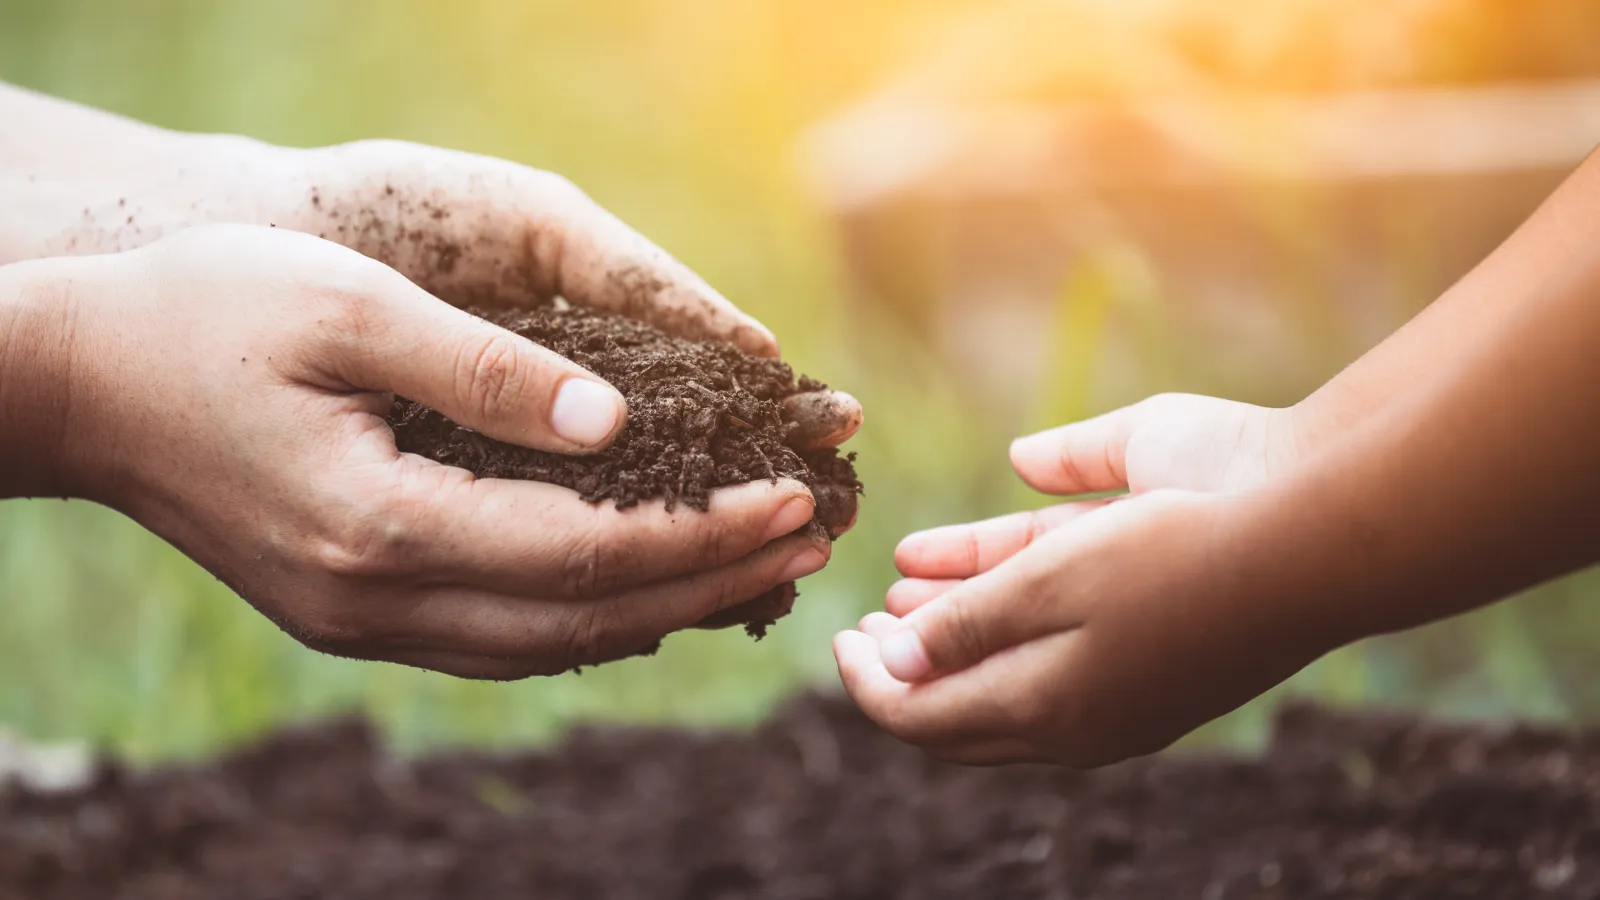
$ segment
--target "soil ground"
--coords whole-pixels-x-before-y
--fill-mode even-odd
[[[112,765],[82,792],[50,797],[12,791],[0,798],[0,898],[7,900],[250,898],[684,898],[861,898],[1203,898],[1590,898],[1600,895],[1600,733],[1572,735],[1534,729],[1446,726],[1393,716],[1335,714],[1301,706],[1281,715],[1269,750],[1261,758],[1168,755],[1083,774],[1037,767],[980,770],[941,765],[885,735],[837,698],[804,697],[749,734],[610,729],[578,732],[553,751],[504,756],[445,754],[408,763],[388,758],[367,726],[344,722],[281,733],[211,763],[134,775]]]
[[[836,535],[854,522],[861,485],[853,467],[854,453],[843,457],[834,449],[802,451],[791,448],[799,426],[786,411],[783,400],[826,388],[817,380],[801,378],[781,361],[750,356],[727,343],[681,340],[635,320],[558,302],[531,309],[471,309],[475,313],[579,363],[617,387],[628,403],[628,424],[611,448],[592,456],[565,456],[514,446],[484,437],[419,404],[397,397],[389,419],[400,449],[472,471],[481,477],[534,480],[570,487],[590,502],[611,502],[624,509],[654,498],[706,511],[716,487],[790,476],[808,485],[818,501],[817,515],[809,525],[820,537]],[[707,628],[743,624],[754,637],[791,610],[796,592],[791,583],[739,607],[719,613]]]

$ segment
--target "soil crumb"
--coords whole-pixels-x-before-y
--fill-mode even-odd
[[[591,503],[610,502],[622,509],[660,498],[670,510],[680,504],[707,511],[715,488],[788,476],[809,486],[818,502],[817,515],[806,527],[819,537],[833,537],[854,521],[861,485],[854,468],[854,454],[842,455],[835,449],[802,452],[793,447],[807,437],[785,408],[785,399],[826,389],[822,383],[796,374],[782,361],[754,357],[725,342],[682,340],[635,320],[559,301],[533,309],[468,309],[478,315],[582,365],[619,389],[628,403],[628,424],[612,447],[593,456],[566,456],[504,444],[462,427],[423,405],[397,397],[389,417],[399,448],[485,477],[541,481],[570,488]],[[756,638],[791,609],[796,593],[791,583],[739,607],[720,613],[704,627],[743,625]]]
[[[1600,733],[1577,735],[1524,727],[1446,726],[1397,715],[1343,714],[1299,706],[1283,712],[1264,756],[1169,754],[1084,774],[1035,766],[987,770],[941,765],[881,732],[841,699],[806,696],[750,734],[628,729],[580,730],[552,751],[503,755],[455,752],[404,763],[385,754],[371,727],[355,721],[286,731],[209,763],[138,774],[106,764],[91,787],[66,795],[0,791],[0,899],[60,900],[338,897],[347,900],[429,900],[449,898],[852,900],[1278,898],[1593,898],[1600,890]]]

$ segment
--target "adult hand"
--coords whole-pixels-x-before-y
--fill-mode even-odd
[[[475,479],[467,472],[398,453],[385,419],[393,392],[416,399],[491,437],[560,452],[584,452],[607,442],[624,421],[621,397],[591,374],[542,348],[440,302],[391,268],[339,245],[281,228],[217,226],[190,229],[137,250],[82,260],[45,260],[48,320],[72,324],[56,334],[64,409],[56,480],[66,492],[112,505],[168,539],[305,644],[338,655],[406,663],[473,678],[508,679],[560,671],[637,651],[664,635],[824,566],[829,545],[790,535],[813,515],[813,500],[799,483],[753,484],[719,492],[710,512],[666,512],[659,502],[624,512],[584,503],[571,491],[545,484]],[[736,330],[736,315],[707,316]]]
[[[123,251],[201,223],[266,224],[317,235],[383,262],[442,299],[459,306],[519,306],[555,296],[640,319],[685,338],[727,340],[755,355],[777,356],[779,346],[771,333],[679,262],[611,215],[563,177],[502,160],[397,141],[368,141],[311,150],[281,148],[232,137],[194,136],[142,130],[139,137],[158,145],[136,165],[125,163],[73,191],[51,195],[65,225],[25,252],[33,256]],[[854,435],[863,420],[860,404],[846,393],[798,394],[786,403],[795,427],[790,440],[801,450],[838,446]]]

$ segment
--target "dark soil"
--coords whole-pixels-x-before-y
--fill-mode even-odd
[[[468,470],[482,477],[534,480],[571,488],[587,501],[627,508],[648,500],[662,499],[669,509],[679,504],[706,511],[716,488],[765,479],[794,478],[810,486],[818,503],[816,518],[806,526],[820,537],[836,535],[853,522],[861,486],[853,466],[854,454],[842,456],[834,449],[804,452],[795,449],[800,427],[785,410],[783,400],[827,387],[811,378],[797,379],[788,364],[751,356],[726,343],[681,340],[635,320],[557,302],[529,310],[469,310],[581,364],[620,389],[630,410],[626,427],[612,447],[594,456],[566,456],[500,443],[456,424],[427,407],[397,397],[390,419],[400,449]],[[740,607],[720,613],[707,627],[743,624],[756,637],[791,608],[796,592],[790,583]]]
[[[211,764],[138,775],[108,766],[91,789],[57,798],[13,792],[0,798],[0,900],[251,898],[575,898],[835,900],[973,898],[1589,898],[1600,896],[1600,733],[1572,735],[1526,728],[1495,729],[1443,726],[1401,717],[1340,715],[1303,707],[1281,715],[1270,750],[1262,759],[1168,755],[1085,774],[1035,767],[979,771],[938,764],[875,729],[842,701],[807,697],[750,735],[619,729],[579,732],[553,752],[508,756],[446,755],[407,764],[386,757],[368,727],[350,723],[283,733]]]

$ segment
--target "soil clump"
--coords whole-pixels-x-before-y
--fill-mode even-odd
[[[645,323],[556,300],[532,309],[468,309],[583,366],[618,388],[628,404],[628,424],[611,448],[591,456],[566,456],[498,442],[457,424],[432,409],[397,397],[388,418],[400,449],[473,472],[480,477],[531,480],[569,487],[590,503],[610,502],[622,510],[658,498],[670,509],[680,505],[707,511],[715,488],[787,476],[808,485],[817,501],[816,515],[806,527],[817,537],[834,537],[853,523],[862,486],[854,468],[854,454],[842,455],[835,449],[803,451],[794,448],[802,426],[784,406],[787,399],[827,389],[821,382],[801,376],[780,360],[754,357],[727,343],[675,338]],[[791,609],[796,594],[792,582],[703,623],[706,628],[742,624],[756,638]]]

